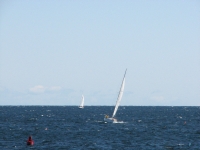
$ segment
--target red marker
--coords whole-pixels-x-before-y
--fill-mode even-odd
[[[30,135],[27,141],[27,145],[34,145],[34,141],[33,141],[31,136]]]

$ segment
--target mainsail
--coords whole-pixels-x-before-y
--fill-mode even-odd
[[[124,89],[125,84],[125,80],[126,70],[124,76],[122,83],[119,93],[118,98],[116,102],[115,108],[113,113],[112,118],[114,117],[117,111],[122,97]]]
[[[82,100],[80,106],[80,107],[84,107],[84,96],[82,94]]]

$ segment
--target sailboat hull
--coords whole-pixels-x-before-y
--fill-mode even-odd
[[[107,122],[117,122],[117,120],[113,118],[104,118],[104,121]]]

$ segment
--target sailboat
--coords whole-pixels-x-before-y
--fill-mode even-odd
[[[107,122],[117,122],[117,119],[114,118],[118,109],[120,102],[122,98],[123,93],[125,84],[125,77],[127,69],[126,69],[123,79],[120,90],[118,95],[118,99],[117,99],[114,111],[112,116],[110,119],[108,115],[105,116],[104,121]]]
[[[81,109],[85,108],[84,107],[84,96],[82,94],[82,98],[81,103],[79,107]]]

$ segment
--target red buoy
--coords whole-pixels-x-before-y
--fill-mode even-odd
[[[27,145],[34,145],[34,141],[33,141],[31,136],[30,135],[27,141]]]

